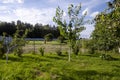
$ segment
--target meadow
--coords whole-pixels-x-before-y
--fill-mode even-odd
[[[73,54],[71,54],[71,62],[68,61],[68,54],[65,52],[67,51],[69,46],[65,44],[62,44],[62,49],[63,51],[61,56],[58,56],[55,51],[56,49],[60,47],[59,43],[55,42],[48,42],[47,44],[43,44],[43,43],[41,40],[40,42],[36,42],[36,53],[34,55],[32,52],[28,51],[21,56],[23,57],[14,56],[13,54],[9,54],[9,59],[7,65],[6,62],[6,58],[0,59],[0,80],[119,80],[120,78],[120,54],[112,53],[108,52],[107,54],[109,54],[115,59],[113,60],[102,60],[100,57],[101,54],[99,53],[92,54],[86,53],[79,53],[77,56]],[[41,55],[37,50],[40,47],[45,47],[45,52],[44,56],[41,56]],[[33,49],[33,42],[29,42],[24,48],[24,49],[28,48],[29,49]]]

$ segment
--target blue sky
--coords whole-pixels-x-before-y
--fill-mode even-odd
[[[56,7],[61,6],[59,7],[65,11],[65,13],[66,13],[68,5],[71,4],[78,5],[76,4],[80,3],[82,4],[82,8],[81,13],[82,15],[86,10],[87,12],[86,20],[87,19],[93,19],[98,13],[102,11],[107,7],[107,3],[105,3],[111,0],[0,0],[0,21],[6,21],[8,22],[20,20],[24,22],[27,22],[33,24],[37,23],[48,24],[54,24],[52,20],[52,19],[55,14]],[[88,25],[84,25],[86,26],[86,30],[81,33],[83,34],[80,34],[84,37],[89,37],[91,33],[94,29],[94,25],[86,24]]]

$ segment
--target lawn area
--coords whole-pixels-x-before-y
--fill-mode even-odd
[[[9,60],[7,65],[5,59],[1,59],[0,62],[0,80],[119,80],[120,78],[120,55],[118,54],[112,56],[116,58],[117,59],[109,61],[105,60],[101,60],[98,54],[80,54],[77,56],[76,56],[72,54],[71,57],[71,62],[68,62],[68,58],[67,54],[62,54],[64,55],[59,56],[54,53],[52,54],[46,54],[43,56],[42,56],[39,54],[23,54],[22,57],[18,57],[13,55],[14,54],[9,54]]]

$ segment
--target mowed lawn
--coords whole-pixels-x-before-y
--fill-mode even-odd
[[[90,54],[86,53],[82,54],[81,53],[77,56],[73,54],[71,54],[71,62],[68,62],[68,53],[67,55],[64,51],[63,54],[60,56],[58,56],[54,51],[52,54],[47,53],[46,52],[44,56],[41,56],[40,53],[33,54],[31,53],[27,54],[23,54],[22,57],[18,57],[13,55],[14,54],[9,54],[9,60],[7,65],[6,62],[5,57],[4,59],[0,59],[0,80],[120,80],[120,54],[111,53],[109,54],[116,59],[113,60],[109,60],[111,61],[106,60],[102,60],[100,57],[100,54]]]

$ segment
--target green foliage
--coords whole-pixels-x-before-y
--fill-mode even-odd
[[[27,44],[27,40],[26,42],[25,37],[26,37],[29,30],[26,29],[26,30],[23,35],[19,35],[20,31],[21,30],[17,29],[16,32],[13,37],[12,41],[9,45],[9,48],[13,47],[14,54],[20,56],[22,55],[23,51],[22,47],[26,45],[24,44]]]
[[[4,55],[5,54],[4,47],[0,44],[0,58],[2,58]],[[0,42],[1,43],[1,42]]]
[[[103,54],[100,56],[102,60],[114,60],[114,59],[111,55],[105,54]]]
[[[70,4],[68,8],[68,14],[67,12],[68,19],[65,19],[63,13],[65,12],[59,8],[61,7],[58,7],[56,10],[56,14],[53,18],[53,21],[57,24],[60,31],[60,34],[68,40],[70,44],[70,48],[69,59],[70,61],[71,48],[73,48],[75,46],[77,38],[78,39],[79,39],[80,33],[81,31],[85,29],[83,26],[84,22],[85,21],[83,21],[86,14],[86,13],[82,16],[80,18],[79,14],[81,13],[79,13],[81,9],[81,4],[79,4],[76,6],[75,6],[72,4]]]
[[[45,48],[44,47],[40,47],[39,49],[39,53],[40,52],[43,57],[44,55],[44,50]]]
[[[16,55],[20,57],[21,57],[23,53],[23,49],[21,48],[16,48],[18,49],[14,49],[14,55]]]
[[[56,38],[60,35],[60,33],[57,26],[52,25],[54,26],[52,26],[48,24],[44,24],[44,25],[40,23],[35,23],[37,24],[33,25],[29,23],[23,22],[19,20],[15,21],[9,22],[6,22],[0,21],[0,34],[1,36],[4,31],[5,33],[6,31],[7,35],[13,36],[16,31],[16,30],[18,26],[20,30],[21,30],[23,31],[18,34],[23,35],[25,30],[27,29],[31,31],[29,32],[28,33],[27,37],[30,38],[44,38],[45,35],[49,33],[51,33],[55,36],[53,37]]]
[[[59,47],[56,51],[57,55],[60,56],[62,55],[61,49]]]
[[[53,39],[53,35],[54,34],[50,33],[44,36],[44,37],[46,41],[52,41]]]
[[[62,36],[60,36],[57,38],[60,43],[64,43],[65,38]]]
[[[78,54],[80,50],[80,44],[77,42],[73,48],[73,52],[75,55],[79,55]]]
[[[88,49],[88,53],[90,54],[94,54],[95,53],[95,49],[91,47],[91,48]]]
[[[5,43],[5,33],[3,33],[3,36],[0,42],[0,58],[3,58],[4,55],[7,50]]]
[[[114,0],[113,2],[109,2],[108,5],[109,8],[102,12],[98,15],[96,16],[95,20],[96,24],[95,25],[95,29],[92,34],[92,39],[95,44],[94,43],[94,48],[97,48],[99,50],[111,50],[120,46],[120,34],[119,36],[120,32],[120,21],[119,23],[120,19],[120,9],[119,0]]]

